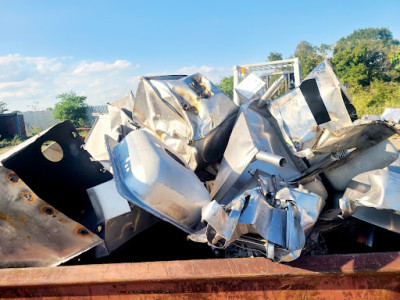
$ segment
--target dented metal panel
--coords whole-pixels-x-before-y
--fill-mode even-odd
[[[108,113],[99,115],[85,140],[85,148],[92,156],[92,157],[101,162],[109,171],[109,157],[105,141],[105,135],[107,135],[118,141],[120,141],[130,132],[137,129],[139,126],[132,120],[132,111],[134,103],[134,96],[131,92],[127,94],[108,105]]]
[[[400,202],[398,201],[400,193],[400,174],[386,170],[374,170],[357,175],[351,180],[343,196],[339,201],[343,217],[352,216],[373,224],[395,232],[400,233]]]
[[[210,200],[206,188],[180,156],[165,145],[145,130],[138,130],[131,133],[123,140],[119,144],[115,145],[112,140],[108,139],[111,162],[114,170],[114,177],[120,194],[133,203],[160,218],[171,223],[189,233],[194,232],[199,226],[202,207],[208,204]]]
[[[95,230],[97,221],[86,190],[92,187],[112,179],[112,175],[107,171],[103,167],[99,162],[93,160],[87,151],[83,149],[83,141],[70,121],[64,121],[47,130],[42,132],[21,144],[5,154],[0,158],[3,165],[8,168],[13,170],[38,196],[72,219],[86,226],[91,230]],[[48,141],[57,143],[62,148],[62,155],[59,160],[53,161],[46,157],[42,151],[42,147]]]
[[[251,170],[259,169],[271,175],[279,175],[284,179],[289,180],[299,176],[306,170],[306,166],[302,160],[292,154],[286,145],[281,134],[277,123],[265,107],[259,108],[256,101],[242,105],[237,119],[231,135],[217,176],[211,194],[211,198],[221,202],[223,198],[232,199],[236,194],[251,177]],[[256,156],[260,151],[270,153],[284,158],[287,163],[283,166],[274,164],[260,160],[258,160]]]
[[[191,168],[203,167],[220,159],[225,149],[238,109],[236,105],[210,81],[201,74],[188,76],[179,75],[169,76],[142,77],[139,83],[134,104],[134,119],[141,125],[149,129],[163,142],[170,148],[181,155]]]
[[[319,128],[334,130],[353,125],[347,108],[351,105],[351,99],[344,86],[340,83],[329,62],[325,60],[312,71],[299,86],[286,94],[270,102],[268,107],[272,114],[276,119],[287,144],[294,154],[300,151],[304,151],[312,147],[319,136]]]
[[[13,171],[0,165],[0,268],[11,267],[25,267],[56,266],[98,245],[102,240],[82,225],[72,220],[52,206],[38,197]]]

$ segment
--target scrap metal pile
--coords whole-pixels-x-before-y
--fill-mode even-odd
[[[345,243],[361,244],[372,247],[375,241],[389,232],[394,240],[400,240],[400,180],[398,152],[388,138],[398,133],[395,123],[382,120],[358,120],[350,96],[335,74],[328,61],[324,61],[305,78],[301,85],[280,97],[271,100],[274,91],[268,90],[249,99],[241,99],[243,104],[238,107],[210,81],[200,74],[189,76],[158,76],[141,78],[135,96],[131,93],[108,105],[108,114],[100,115],[84,143],[71,122],[65,121],[36,135],[0,157],[0,267],[55,266],[88,251],[96,258],[105,257],[159,222],[168,222],[186,233],[190,240],[208,245],[229,257],[264,256],[277,262],[287,262],[298,258],[302,252],[308,255],[330,253],[332,246],[346,251]],[[161,249],[175,246],[154,244]]]

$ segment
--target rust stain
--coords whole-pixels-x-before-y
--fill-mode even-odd
[[[4,220],[5,221],[12,227],[16,229],[18,229],[18,227],[14,222],[14,218],[10,216],[9,216],[3,212],[1,210],[0,212],[0,220]]]
[[[83,237],[87,237],[90,236],[90,231],[84,227],[80,227],[76,229],[75,233],[79,236]]]
[[[21,198],[25,201],[29,203],[35,202],[36,200],[35,196],[31,193],[29,192],[25,192],[21,194]]]
[[[26,220],[25,216],[21,215],[19,217],[19,221],[24,225],[26,225]]]
[[[7,176],[7,180],[10,184],[11,183],[15,184],[19,182],[19,178],[16,173],[12,173],[14,172],[10,173]]]
[[[50,216],[53,216],[55,213],[55,211],[52,207],[48,206],[43,206],[41,209],[42,212]]]

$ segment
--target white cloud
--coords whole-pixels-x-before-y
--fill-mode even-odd
[[[19,54],[0,55],[0,101],[6,102],[9,110],[27,111],[35,102],[39,103],[38,109],[45,109],[49,107],[53,107],[56,102],[56,95],[64,92],[73,90],[78,94],[87,96],[88,105],[102,105],[117,99],[131,90],[135,93],[141,75],[145,73],[142,66],[138,63],[125,60],[117,60],[113,62],[97,61],[77,61],[70,57],[58,57],[52,58],[23,56]],[[216,84],[223,76],[228,76],[232,73],[230,68],[221,68],[202,65],[204,66],[186,66],[173,70],[152,72],[153,75],[174,74],[188,74],[201,73]]]
[[[109,64],[101,61],[91,62],[93,63],[82,62],[77,66],[73,72],[74,74],[78,74],[90,72],[95,72],[114,71],[118,71],[131,67],[131,63],[129,61],[123,60],[118,60],[111,64]]]

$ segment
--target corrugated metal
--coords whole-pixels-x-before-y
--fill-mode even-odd
[[[0,270],[0,295],[4,298],[12,298],[27,299],[35,297],[45,297],[63,299],[70,297],[84,297],[88,299],[204,299],[347,299],[398,299],[400,295],[400,253],[384,253],[303,257],[290,264],[278,264],[262,258],[225,259],[113,264],[73,266],[50,268],[8,269]]]

